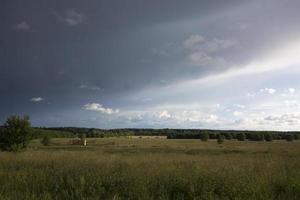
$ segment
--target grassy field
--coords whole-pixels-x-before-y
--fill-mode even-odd
[[[221,145],[214,141],[202,142],[198,140],[170,140],[159,138],[147,138],[143,139],[135,138],[105,138],[101,139],[88,139],[88,146],[84,147],[71,145],[69,139],[54,139],[51,145],[46,147],[41,145],[38,140],[33,140],[26,152],[14,153],[0,152],[0,199],[93,199],[223,199],[281,199],[285,200],[300,199],[300,141],[288,142],[284,141],[262,142],[249,142],[227,141]]]

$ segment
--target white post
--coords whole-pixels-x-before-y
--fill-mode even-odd
[[[82,145],[85,146],[87,145],[86,138],[83,138],[82,141]]]

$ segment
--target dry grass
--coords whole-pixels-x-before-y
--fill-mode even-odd
[[[271,143],[263,142],[249,142],[227,141],[219,146],[216,141],[202,142],[198,140],[135,139],[118,138],[105,138],[101,139],[88,139],[88,147],[69,145],[69,139],[56,139],[50,147],[41,146],[37,141],[33,141],[28,151],[16,154],[10,153],[0,153],[0,199],[300,199],[300,142],[276,141]]]

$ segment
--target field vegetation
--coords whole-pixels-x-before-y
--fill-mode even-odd
[[[149,129],[128,129],[105,130],[78,128],[58,128],[51,129],[30,127],[29,117],[10,116],[0,131],[0,199],[6,200],[15,199],[40,199],[44,200],[57,199],[189,199],[279,199],[300,199],[300,144],[298,132],[272,132],[199,130],[161,129],[153,130],[152,134]]]
[[[268,142],[226,140],[222,143],[218,144],[217,140],[202,141],[198,139],[183,139],[179,140],[158,138],[133,138],[119,137],[117,138],[88,138],[86,147],[70,144],[71,138],[52,139],[50,144],[45,146],[37,139],[31,141],[27,150],[18,153],[8,152],[0,152],[0,199],[118,199],[240,199],[296,199],[300,199],[300,141],[288,142],[284,140],[275,140]]]

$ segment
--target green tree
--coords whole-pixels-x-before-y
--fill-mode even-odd
[[[209,138],[209,134],[206,132],[204,132],[200,135],[200,139],[203,141],[207,141]]]
[[[224,142],[225,136],[221,134],[220,135],[219,133],[218,138],[217,140],[218,144],[222,144]]]
[[[231,140],[233,137],[231,133],[227,132],[226,134],[225,132],[225,137],[227,140]]]
[[[294,140],[294,136],[291,134],[287,134],[289,135],[285,135],[287,136],[285,137],[287,141],[291,142],[292,141]]]
[[[240,141],[245,141],[246,137],[245,133],[238,133],[237,136],[237,140]]]
[[[264,136],[265,140],[269,142],[273,141],[273,137],[272,133],[266,133]]]
[[[41,140],[40,142],[45,146],[46,146],[50,145],[51,141],[51,138],[47,135],[45,135]]]
[[[10,116],[6,121],[0,133],[0,149],[4,151],[18,151],[27,147],[28,144],[32,137],[32,134],[30,121],[28,116],[21,117],[17,116]]]
[[[252,134],[252,136],[251,140],[256,141],[264,141],[264,134],[260,132],[256,132],[258,133]]]

